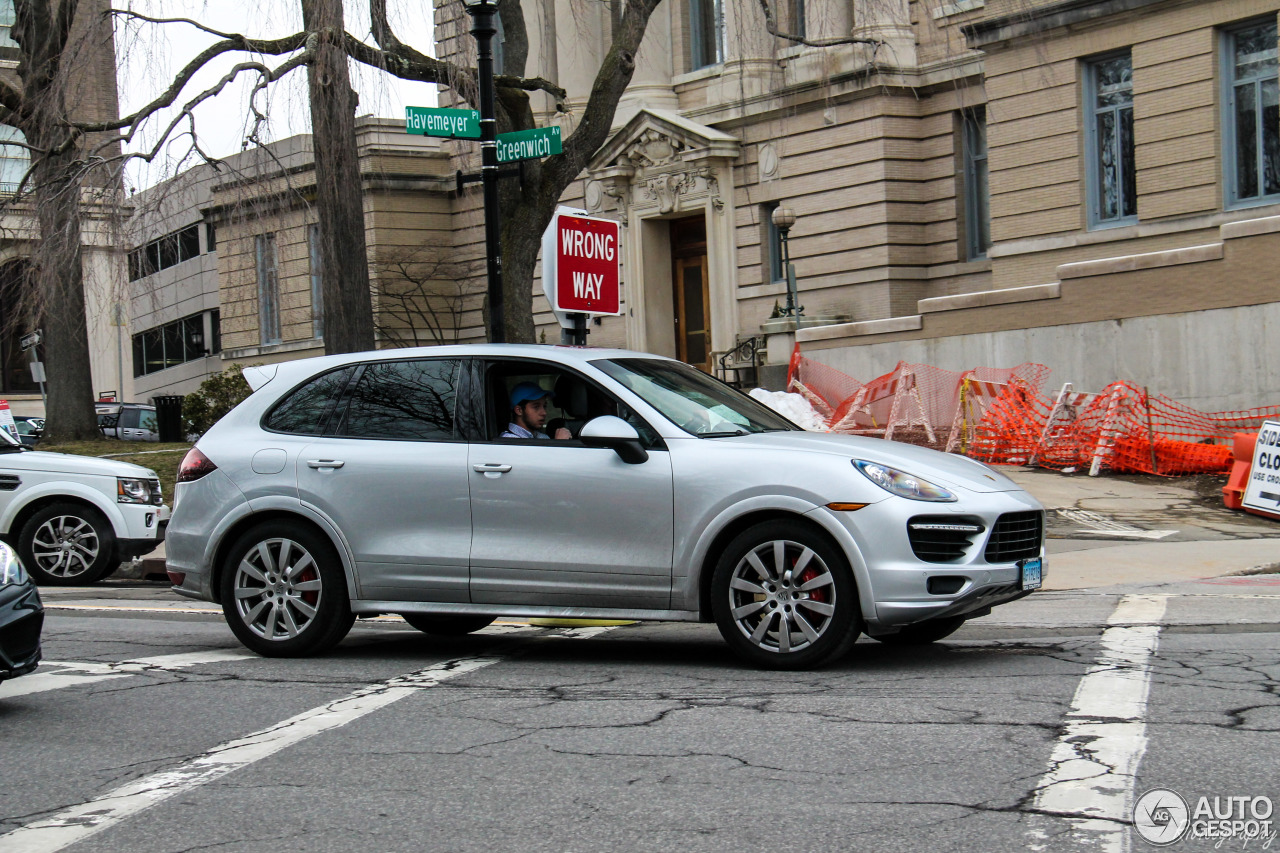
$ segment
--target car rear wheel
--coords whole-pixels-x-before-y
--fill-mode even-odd
[[[318,654],[331,648],[345,637],[354,621],[339,556],[330,542],[312,528],[280,521],[261,523],[238,538],[231,548],[221,575],[221,598],[225,618],[238,639],[251,650],[267,657],[291,657]]]
[[[403,619],[414,628],[427,634],[441,636],[462,636],[485,628],[495,620],[494,616],[451,614],[401,614]]]
[[[874,638],[887,645],[926,645],[948,637],[956,631],[965,623],[966,619],[962,616],[929,620],[904,627],[897,633]]]
[[[850,649],[861,631],[861,620],[854,581],[845,557],[823,536],[807,524],[795,522],[774,521],[757,524],[735,537],[721,554],[712,579],[712,610],[722,636],[737,653],[758,666],[773,669],[799,669],[815,667],[840,657]]]
[[[116,555],[116,539],[110,523],[100,512],[87,506],[71,503],[57,503],[40,509],[27,520],[19,533],[18,552],[24,565],[38,584],[60,586],[91,584],[112,573],[120,565]]]

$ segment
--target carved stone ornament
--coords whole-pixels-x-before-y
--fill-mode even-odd
[[[678,197],[687,192],[693,182],[692,176],[686,173],[670,173],[648,179],[645,183],[645,198],[656,200],[660,214],[670,213],[676,209]]]
[[[684,144],[654,129],[648,129],[642,133],[628,149],[624,157],[633,166],[640,170],[668,165],[677,159],[684,148]]]
[[[585,193],[585,205],[587,210],[591,212],[596,212],[600,209],[603,199],[603,189],[600,181],[590,181],[586,184]]]
[[[761,180],[766,181],[773,180],[778,176],[780,161],[776,147],[769,142],[761,146],[759,154],[759,170]]]

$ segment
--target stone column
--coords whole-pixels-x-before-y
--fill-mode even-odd
[[[637,56],[637,65],[630,84],[619,103],[612,126],[621,127],[643,108],[677,111],[679,106],[672,82],[675,61],[672,49],[672,13],[684,7],[678,2],[660,5],[651,18]]]
[[[910,23],[908,0],[853,0],[853,35],[878,39],[884,42],[877,55],[879,62],[905,68],[916,65],[915,36]]]
[[[568,92],[567,104],[571,110],[580,110],[586,104],[608,43],[607,5],[591,0],[554,0],[554,12],[556,59],[559,85]]]

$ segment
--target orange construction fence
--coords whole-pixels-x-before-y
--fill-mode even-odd
[[[891,372],[864,383],[829,366],[805,357],[796,347],[789,368],[788,391],[801,394],[826,421],[830,432],[876,436],[960,453],[992,464],[1029,464],[1061,469],[1087,467],[1093,476],[1105,469],[1119,472],[1170,475],[1229,472],[1231,465],[1231,434],[1258,429],[1264,420],[1280,417],[1280,406],[1225,412],[1202,412],[1122,380],[1096,392],[1077,392],[1069,383],[1052,397],[1041,390],[1051,370],[1043,365],[1028,363],[1012,368],[975,368],[965,371],[949,371],[929,365],[900,362]]]

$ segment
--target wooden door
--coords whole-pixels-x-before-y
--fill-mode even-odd
[[[711,324],[705,220],[702,215],[672,222],[671,233],[673,264],[673,301],[677,357],[681,360],[711,373]]]

